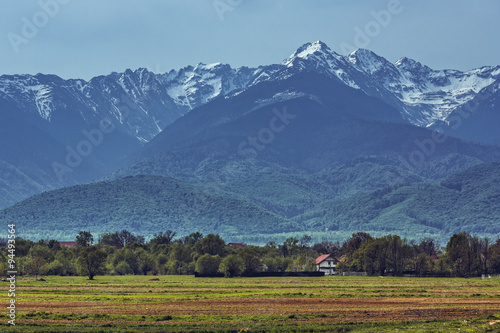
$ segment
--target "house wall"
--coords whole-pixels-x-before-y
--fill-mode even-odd
[[[336,261],[334,260],[329,260],[327,259],[319,264],[318,266],[317,264],[317,270],[320,271],[325,272],[326,275],[332,275],[337,274],[336,269],[335,271]],[[330,262],[330,267],[329,265]]]

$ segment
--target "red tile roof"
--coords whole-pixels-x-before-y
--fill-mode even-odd
[[[322,255],[315,260],[315,263],[318,264],[319,264],[329,257],[330,257],[330,254],[324,254],[326,255]]]
[[[236,248],[245,248],[246,246],[245,244],[241,243],[228,243],[229,246],[232,246]]]
[[[76,246],[77,242],[75,241],[62,241],[60,242],[59,242],[61,246],[68,247],[70,247],[71,248]]]

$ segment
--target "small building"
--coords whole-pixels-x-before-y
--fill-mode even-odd
[[[246,246],[245,244],[241,243],[228,243],[228,246],[235,248],[245,248]]]
[[[65,247],[72,248],[76,247],[77,243],[76,241],[61,241],[58,243],[62,246],[60,247]]]
[[[337,275],[338,273],[335,268],[338,261],[338,260],[329,254],[319,256],[315,261],[317,267],[317,271],[324,272],[326,276],[327,275]]]

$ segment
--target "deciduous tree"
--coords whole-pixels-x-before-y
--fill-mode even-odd
[[[226,277],[232,277],[241,275],[244,270],[245,270],[245,266],[244,262],[238,255],[232,254],[233,255],[229,255],[223,259],[220,265],[219,270],[220,272],[225,274]]]
[[[92,246],[94,239],[91,233],[87,231],[80,231],[78,235],[76,236],[76,240],[77,244],[81,246],[86,247]]]
[[[341,252],[349,258],[353,255],[355,251],[359,249],[363,244],[372,240],[373,240],[373,237],[367,233],[363,232],[356,232],[358,233],[353,233],[351,237],[343,243],[341,250]]]
[[[106,252],[100,249],[96,246],[91,246],[85,248],[80,252],[77,263],[79,274],[88,276],[90,280],[93,280],[94,276],[105,273],[105,264],[107,256]]]
[[[38,276],[44,274],[48,271],[48,267],[45,260],[41,257],[34,257],[27,263],[26,270],[28,274],[34,275],[36,280],[38,280]]]
[[[198,253],[202,255],[207,253],[211,255],[220,255],[220,256],[224,255],[225,249],[225,243],[223,239],[218,235],[210,234],[205,237],[197,242],[194,246],[194,248]]]
[[[166,230],[168,231],[157,233],[159,234],[155,234],[153,239],[151,239],[150,244],[153,245],[158,245],[163,244],[167,245],[171,244],[176,234],[175,232],[171,230]]]
[[[195,269],[196,272],[200,274],[207,275],[212,275],[216,274],[219,268],[221,261],[221,259],[219,255],[214,256],[207,253],[198,258],[196,262]]]

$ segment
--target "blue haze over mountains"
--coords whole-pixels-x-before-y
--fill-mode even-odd
[[[407,208],[409,201],[418,199],[428,191],[450,198],[458,193],[447,191],[460,182],[456,177],[470,178],[478,169],[496,179],[500,154],[500,66],[484,67],[466,72],[451,70],[434,70],[412,59],[404,58],[393,64],[368,50],[361,49],[342,57],[320,41],[303,45],[280,64],[255,68],[235,68],[222,64],[200,64],[162,74],[155,74],[144,69],[96,77],[87,82],[82,80],[65,80],[53,75],[5,75],[0,77],[0,208],[10,207],[0,213],[0,219],[23,218],[33,237],[44,236],[42,224],[64,229],[55,216],[66,216],[69,209],[64,200],[54,206],[51,214],[33,211],[49,196],[69,198],[83,188],[75,185],[103,180],[108,185],[132,181],[135,185],[140,174],[180,183],[185,192],[212,193],[214,201],[232,200],[270,221],[287,225],[268,232],[335,230],[351,231],[368,230],[436,234],[451,233],[473,225],[475,233],[496,234],[488,221],[500,218],[498,188],[484,188],[482,203],[492,210],[481,220],[473,221],[448,214],[433,222],[437,215],[424,216]],[[188,232],[197,227],[191,219],[183,221],[182,212],[168,218],[159,211],[152,216],[156,224],[122,224],[130,230],[150,235],[167,228]],[[228,235],[245,234],[245,227],[234,220],[252,221],[249,217],[232,214],[215,223],[205,204],[195,208],[197,221],[206,221],[205,233],[216,228]],[[74,223],[69,234],[78,232],[80,228],[94,228],[96,233],[107,232],[106,225],[118,225],[119,215],[89,217],[88,212],[73,214]],[[372,208],[361,216],[349,211],[357,209],[354,203]],[[67,186],[77,186],[60,192],[47,192],[25,201],[29,196]],[[267,128],[267,141],[252,144],[249,138],[261,138]],[[268,131],[273,117],[281,130]],[[463,189],[476,189],[475,184],[469,184]],[[470,196],[473,190],[461,192]],[[269,191],[274,186],[282,191]]]

